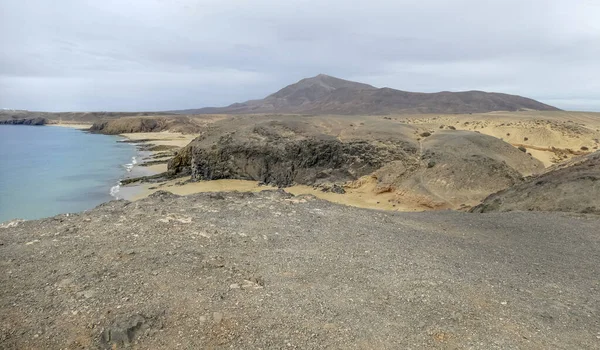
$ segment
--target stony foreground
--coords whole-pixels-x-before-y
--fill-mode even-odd
[[[81,348],[199,349],[203,348],[268,349],[297,348],[374,349],[471,348],[478,349],[589,349],[600,348],[600,221],[597,216],[550,213],[505,213],[473,214],[456,212],[390,213],[341,206],[307,197],[293,197],[282,192],[201,194],[184,197],[159,192],[139,202],[113,201],[86,213],[4,225],[0,230],[0,348],[36,349]]]

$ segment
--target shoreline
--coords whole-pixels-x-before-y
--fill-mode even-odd
[[[135,158],[135,162],[132,158],[132,166],[124,177],[119,181],[118,190],[113,197],[133,201],[146,197],[151,193],[146,193],[146,187],[151,187],[160,183],[153,184],[145,183],[136,183],[123,185],[121,181],[127,179],[160,174],[167,171],[167,163],[162,163],[145,166],[143,164],[148,161],[157,160],[152,158],[156,154],[165,152],[166,151],[150,150],[154,147],[161,146],[165,146],[169,148],[168,152],[173,152],[182,148],[199,135],[195,134],[186,134],[170,132],[149,132],[145,133],[125,133],[117,135],[133,145],[138,149]],[[171,159],[165,157],[165,160]]]
[[[107,192],[113,200],[123,199],[130,201],[136,201],[147,197],[156,191],[163,190],[179,195],[188,195],[198,193],[225,192],[259,192],[265,190],[274,190],[279,188],[269,185],[259,185],[259,181],[249,180],[229,179],[189,182],[189,176],[169,180],[154,182],[139,182],[123,184],[123,180],[161,174],[167,171],[167,163],[152,164],[147,166],[142,164],[158,159],[152,157],[159,153],[168,154],[158,160],[169,160],[174,152],[184,147],[197,137],[197,134],[185,134],[165,131],[163,132],[127,133],[105,136],[114,136],[120,139],[114,142],[123,142],[135,147],[135,154],[128,163],[120,164],[124,169],[123,174],[115,185],[108,188]],[[433,208],[419,205],[405,197],[399,198],[390,192],[376,193],[373,181],[368,176],[353,183],[342,186],[346,193],[337,193],[324,191],[320,188],[307,185],[295,185],[281,189],[293,195],[311,195],[330,202],[355,207],[380,210],[408,212],[427,211],[446,208]],[[83,131],[90,128],[91,124],[58,123],[45,125],[76,129]],[[156,146],[167,146],[161,150],[149,150]]]

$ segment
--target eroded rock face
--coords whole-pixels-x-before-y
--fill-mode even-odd
[[[45,118],[37,117],[31,117],[33,118],[28,118],[10,119],[0,120],[0,124],[17,125],[45,125],[47,121]]]
[[[233,178],[254,180],[283,187],[296,183],[301,184],[317,184],[322,180],[342,182],[352,180],[371,173],[390,161],[406,159],[411,156],[402,148],[402,144],[385,147],[379,147],[364,141],[359,141],[344,143],[334,139],[324,140],[307,139],[288,142],[281,142],[271,141],[256,143],[239,143],[231,138],[225,138],[213,149],[197,148],[193,150],[191,172],[193,178],[199,180],[208,180],[228,178]]]
[[[126,117],[95,122],[89,130],[90,132],[97,133],[114,135],[118,134],[127,133],[158,132],[166,131],[188,133],[196,133],[201,128],[195,123],[189,119],[181,117],[178,118],[174,117],[136,116],[134,117]]]
[[[230,129],[220,130],[205,134],[180,152],[169,164],[169,171],[173,173],[191,174],[194,180],[209,180],[230,178],[253,180],[283,187],[295,184],[318,184],[322,182],[350,181],[371,173],[390,161],[414,159],[417,151],[413,140],[391,140],[378,144],[372,140],[355,139],[342,142],[333,136],[314,130],[312,123],[299,123],[295,121],[267,121],[252,125],[246,125],[232,132]]]

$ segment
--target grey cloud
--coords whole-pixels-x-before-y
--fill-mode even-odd
[[[600,5],[586,0],[546,0],[516,1],[444,0],[416,1],[412,0],[330,1],[302,0],[286,2],[261,0],[232,2],[213,0],[133,0],[128,2],[89,0],[26,1],[6,0],[0,2],[0,41],[4,49],[0,52],[0,107],[46,110],[159,110],[220,105],[261,97],[301,78],[322,73],[410,91],[483,90],[522,94],[565,108],[600,110],[600,69],[597,58],[600,53]]]

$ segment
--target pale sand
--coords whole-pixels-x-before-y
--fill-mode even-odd
[[[145,142],[146,144],[157,145],[166,145],[171,146],[184,147],[188,144],[195,138],[199,135],[197,134],[185,134],[169,132],[152,132],[148,133],[126,133],[119,135],[125,137],[131,140],[139,140],[148,139],[152,141]]]
[[[589,152],[596,150],[600,145],[600,113],[576,112],[557,112],[530,111],[526,112],[495,112],[469,115],[465,114],[432,116],[428,115],[414,116],[395,116],[396,120],[430,128],[435,132],[441,125],[454,127],[459,130],[475,131],[501,139],[517,147],[522,145],[534,157],[542,162],[546,167],[569,159],[577,155],[587,153],[582,151],[582,147],[587,147]],[[577,127],[584,127],[588,132],[580,133]],[[553,152],[552,147],[558,149]]]
[[[142,144],[151,145],[162,145],[175,146],[180,148],[185,146],[198,135],[194,134],[185,134],[169,132],[157,132],[153,133],[129,133],[121,134],[119,135],[130,140],[143,140],[147,139],[152,141],[146,141]],[[126,199],[131,200],[139,196],[147,196],[148,194],[144,189],[151,186],[147,184],[142,185],[136,185],[122,186],[120,195]],[[143,167],[139,165],[147,161],[154,160],[149,158],[149,157],[141,160],[138,164],[134,166],[133,170],[143,171],[144,174],[153,175],[162,173],[167,171],[167,164],[157,164]],[[158,153],[152,151],[148,153],[151,155]]]
[[[148,170],[153,172],[157,174],[160,173],[166,172],[167,170],[167,163],[163,163],[165,164],[159,164],[151,165],[146,167]]]
[[[358,188],[346,188],[346,194],[340,194],[321,191],[310,186],[298,185],[284,188],[285,191],[295,195],[308,194],[313,195],[318,198],[332,202],[357,207],[386,210],[405,211],[421,211],[430,208],[419,207],[412,203],[404,204],[393,201],[398,198],[396,194],[389,192],[378,194],[373,193],[374,188],[370,188],[375,184],[368,183]],[[259,192],[263,190],[273,190],[278,188],[271,186],[259,186],[257,181],[224,179],[220,180],[202,181],[187,183],[183,185],[176,185],[176,183],[190,180],[187,177],[159,183],[146,183],[128,187],[132,188],[132,195],[124,199],[131,200],[138,200],[146,197],[159,190],[164,190],[179,195],[187,195],[195,193],[208,192],[234,191],[247,192]]]
[[[555,160],[555,153],[548,151],[543,151],[532,149],[527,149],[528,154],[529,153],[535,158],[541,161],[545,167],[548,167],[557,163],[553,162],[554,158]]]
[[[72,128],[77,129],[84,130],[88,129],[92,127],[92,124],[78,124],[62,123],[58,123],[56,124],[44,124],[47,126],[52,126],[61,127]]]

